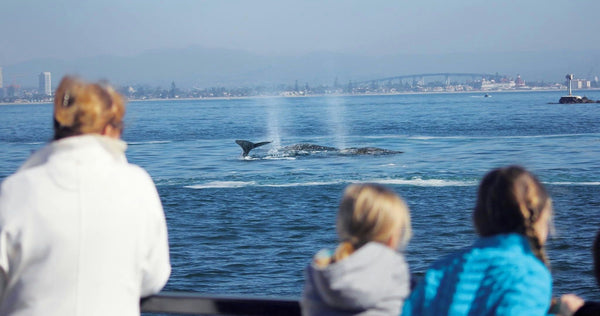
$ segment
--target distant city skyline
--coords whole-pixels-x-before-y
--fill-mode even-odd
[[[75,59],[68,61],[57,59],[42,59],[25,62],[3,68],[5,86],[38,87],[38,76],[41,71],[49,71],[58,82],[64,74],[75,74],[90,80],[106,80],[117,85],[131,85],[140,84],[166,87],[174,81],[181,88],[236,87],[287,84],[296,81],[331,85],[336,78],[339,82],[374,80],[383,78],[424,73],[497,73],[515,78],[520,74],[525,81],[540,81],[561,82],[566,73],[574,73],[576,78],[592,80],[600,74],[600,51],[571,51],[516,53],[499,52],[474,54],[410,55],[400,55],[384,57],[369,57],[346,54],[310,54],[294,57],[267,57],[251,54],[244,51],[195,48],[196,49],[165,50],[142,54],[134,57],[99,57]]]
[[[600,101],[592,100],[579,96],[571,96],[571,88],[583,90],[600,88],[600,83],[596,76],[594,80],[574,79],[572,73],[564,77],[570,80],[566,87],[564,82],[534,82],[526,83],[520,75],[515,78],[500,74],[464,73],[429,73],[398,76],[355,82],[350,81],[346,84],[340,84],[336,78],[332,84],[314,84],[307,82],[301,84],[296,80],[293,85],[282,83],[270,86],[258,84],[241,87],[229,87],[221,86],[201,89],[195,88],[178,88],[175,82],[171,82],[169,88],[161,87],[151,87],[143,84],[139,84],[115,86],[116,89],[130,100],[171,99],[237,98],[258,97],[295,97],[318,96],[381,95],[390,95],[412,93],[485,93],[485,97],[489,97],[491,92],[526,91],[551,91],[566,90],[568,86],[569,97],[561,98],[560,103],[576,102],[581,103],[600,103]],[[51,77],[50,72],[41,72],[39,76],[39,89],[24,88],[11,84],[5,89],[0,89],[0,103],[52,102]]]

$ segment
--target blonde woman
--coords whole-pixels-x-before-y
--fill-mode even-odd
[[[551,226],[552,204],[549,196],[545,189],[535,176],[520,166],[509,166],[492,170],[481,180],[473,216],[473,221],[479,237],[472,245],[437,261],[431,266],[406,303],[401,315],[546,315],[551,304],[552,283],[549,265],[544,246]]]
[[[411,230],[409,210],[404,201],[392,191],[379,185],[371,184],[351,185],[346,189],[338,210],[336,227],[341,242],[335,251],[322,250],[316,254],[312,263],[306,268],[304,289],[301,305],[303,315],[396,315],[400,312],[402,305],[410,290],[410,278],[407,264],[402,254],[396,250],[405,248],[411,236]]]
[[[125,110],[124,103],[120,95],[107,85],[88,83],[72,77],[64,77],[56,91],[54,103],[54,140],[31,156],[16,173],[5,179],[0,190],[0,315],[139,315],[139,298],[158,292],[168,280],[170,269],[166,223],[161,203],[152,179],[142,168],[128,163],[124,153],[126,145],[120,138]]]

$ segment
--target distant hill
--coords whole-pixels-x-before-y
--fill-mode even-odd
[[[578,79],[600,75],[600,51],[509,52],[487,53],[461,53],[430,55],[392,55],[379,57],[320,52],[297,56],[268,56],[258,55],[239,50],[213,49],[194,47],[185,49],[161,50],[149,51],[133,57],[100,56],[76,60],[38,59],[11,65],[2,65],[5,85],[11,84],[13,80],[22,86],[37,87],[37,75],[43,71],[51,71],[54,87],[65,73],[79,74],[87,79],[107,79],[116,85],[140,84],[167,87],[174,81],[178,87],[187,88],[193,87],[204,88],[218,86],[227,87],[284,84],[293,84],[297,79],[300,86],[307,82],[312,85],[321,84],[332,85],[337,77],[339,84],[346,84],[349,80],[358,81],[410,74],[448,72],[498,73],[515,77],[519,73],[525,81],[543,81],[561,82],[567,73],[574,73]]]

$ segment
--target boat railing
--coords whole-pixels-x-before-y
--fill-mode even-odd
[[[196,315],[271,315],[275,316],[282,315],[301,315],[300,304],[298,299],[288,298],[281,298],[226,296],[211,296],[188,292],[161,292],[155,295],[142,299],[140,305],[142,313],[161,314]]]
[[[171,314],[176,315],[228,315],[233,316],[237,315],[256,316],[301,316],[301,311],[299,299],[289,298],[222,296],[212,296],[189,292],[162,292],[155,295],[142,299],[140,303],[141,311],[143,313],[167,315]],[[556,314],[558,311],[558,300],[554,297],[548,314]]]
[[[228,315],[273,316],[292,316],[301,315],[300,300],[297,298],[280,298],[248,296],[226,296],[208,295],[191,292],[168,291],[164,291],[155,295],[142,299],[140,305],[142,313],[161,314],[194,315]],[[411,277],[411,290],[416,286],[416,281],[414,277]]]

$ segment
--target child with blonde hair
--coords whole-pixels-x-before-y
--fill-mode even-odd
[[[363,184],[347,186],[339,207],[336,225],[340,243],[335,251],[322,250],[316,254],[313,261],[305,270],[305,283],[301,306],[303,315],[398,315],[405,299],[410,291],[410,277],[407,264],[402,254],[396,250],[405,248],[411,236],[411,230],[409,210],[404,201],[392,191],[382,186],[374,184]]]

